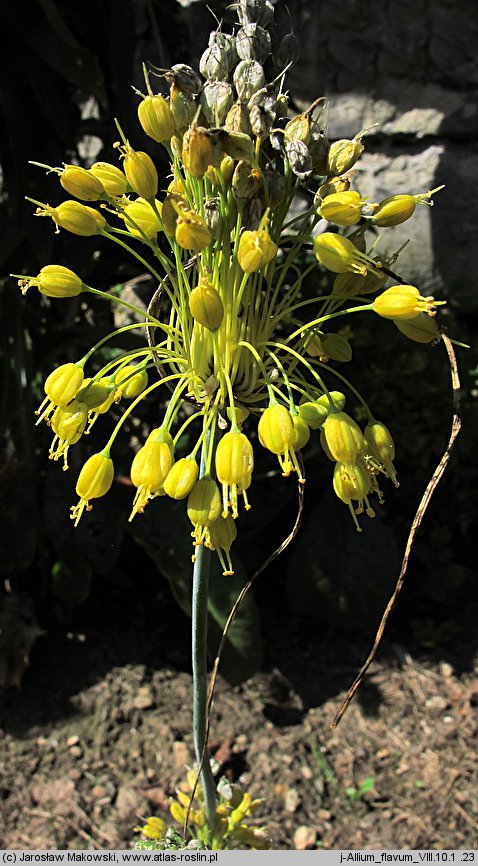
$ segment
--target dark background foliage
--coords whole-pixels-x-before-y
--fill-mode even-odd
[[[137,148],[148,149],[165,175],[168,169],[160,148],[142,137],[136,122],[137,99],[130,84],[141,87],[141,61],[165,68],[178,61],[196,65],[212,23],[203,1],[184,9],[174,0],[86,0],[81,4],[62,4],[56,0],[19,0],[0,9],[4,45],[0,57],[0,162],[2,169],[0,255],[2,279],[0,286],[1,377],[0,570],[4,580],[3,608],[11,592],[32,603],[41,626],[53,631],[97,615],[104,605],[134,606],[137,598],[151,597],[155,617],[175,599],[184,615],[189,609],[189,528],[182,509],[158,499],[131,526],[126,523],[131,492],[127,479],[131,445],[141,436],[142,425],[155,422],[157,407],[151,400],[142,419],[134,419],[125,432],[124,452],[117,455],[119,475],[113,491],[74,532],[68,519],[68,506],[73,503],[75,476],[95,442],[78,446],[65,475],[45,459],[50,431],[32,426],[33,410],[41,400],[43,379],[53,367],[82,352],[115,324],[109,309],[80,299],[52,304],[32,291],[23,299],[8,273],[35,273],[49,261],[70,265],[93,285],[109,290],[135,280],[141,269],[96,240],[54,234],[49,221],[34,218],[24,195],[55,204],[63,198],[57,180],[28,164],[29,159],[54,165],[90,159],[114,161],[115,116]],[[313,444],[305,454],[308,477],[302,533],[288,553],[269,568],[239,619],[229,646],[226,673],[235,682],[261,664],[260,633],[286,627],[290,617],[304,624],[315,640],[338,629],[371,635],[396,578],[409,526],[422,492],[447,442],[452,412],[449,371],[444,351],[407,342],[386,322],[352,322],[348,328],[354,347],[354,381],[379,416],[394,430],[401,488],[387,491],[386,504],[360,537],[355,533],[347,512],[330,493],[330,470]],[[474,613],[476,496],[474,355],[458,349],[462,376],[464,431],[456,447],[449,470],[428,513],[415,549],[407,584],[393,628],[420,651],[452,653],[461,632],[472,627]],[[220,627],[245,576],[290,531],[298,504],[294,482],[278,479],[273,461],[254,480],[253,511],[240,521],[236,578],[227,585],[214,573],[212,588],[212,644],[216,646]],[[476,325],[469,284],[457,286],[444,320],[452,337],[472,342]],[[298,2],[277,6],[278,27],[287,30],[291,18],[299,32],[315,4]],[[465,666],[474,646],[466,645],[459,660]],[[219,17],[224,14],[222,2],[208,4]],[[91,439],[97,441],[102,432],[100,421]],[[180,630],[187,626],[178,611]],[[436,236],[437,249],[446,239]]]

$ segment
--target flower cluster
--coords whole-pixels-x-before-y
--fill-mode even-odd
[[[263,800],[252,798],[249,792],[245,792],[222,776],[218,784],[218,799],[215,824],[211,839],[205,809],[202,788],[200,783],[192,800],[192,792],[195,787],[196,775],[193,770],[189,770],[185,781],[180,786],[176,793],[176,799],[171,801],[170,812],[173,819],[183,827],[189,808],[189,829],[196,844],[209,843],[212,850],[228,850],[249,848],[259,850],[270,848],[270,842],[263,828],[254,826],[255,816],[263,804]],[[149,840],[156,840],[160,843],[168,840],[171,830],[164,819],[154,816],[149,818],[143,826],[134,828]]]
[[[238,26],[234,35],[213,30],[197,71],[182,63],[158,72],[161,93],[153,90],[150,73],[144,68],[146,93],[139,95],[138,119],[143,132],[168,152],[171,176],[161,181],[151,155],[133,147],[119,126],[118,165],[98,162],[87,168],[68,164],[53,170],[70,198],[55,207],[37,201],[37,215],[51,218],[56,227],[80,236],[99,236],[128,250],[157,280],[158,288],[147,313],[84,283],[76,273],[61,264],[46,265],[36,277],[20,277],[23,292],[33,285],[47,298],[70,298],[87,291],[137,311],[138,324],[149,337],[136,350],[123,352],[86,378],[87,369],[97,350],[125,328],[108,335],[82,357],[58,367],[48,376],[39,416],[51,426],[54,436],[49,456],[67,465],[68,451],[116,401],[130,401],[108,440],[82,467],[76,489],[80,502],[71,510],[75,525],[94,499],[106,495],[115,477],[111,451],[123,423],[144,397],[167,383],[172,393],[165,413],[132,460],[131,479],[136,489],[130,520],[160,495],[185,501],[195,543],[216,550],[226,575],[232,573],[231,550],[241,501],[247,511],[254,469],[261,447],[277,456],[282,475],[305,479],[300,453],[312,435],[320,439],[325,455],[334,462],[333,485],[337,496],[349,506],[358,530],[357,513],[374,514],[368,498],[374,493],[381,499],[379,476],[396,481],[393,440],[385,425],[375,418],[363,398],[333,364],[350,362],[353,350],[345,335],[329,327],[351,312],[368,312],[390,320],[410,339],[428,344],[439,337],[433,297],[423,297],[415,286],[402,285],[390,269],[401,250],[387,260],[377,254],[377,233],[409,220],[418,205],[431,204],[431,193],[393,195],[373,204],[351,188],[366,129],[350,140],[327,141],[325,98],[318,98],[305,112],[290,118],[284,80],[294,49],[291,34],[275,46],[268,29],[275,12],[270,0],[237,0]],[[328,293],[303,301],[303,281],[321,266],[334,276]],[[363,432],[344,409],[346,394],[333,389],[337,380],[359,400],[369,422]],[[308,209],[292,217],[291,204],[303,182],[316,193]],[[184,432],[196,429],[193,447],[184,455]],[[294,263],[302,250],[311,250],[301,271]],[[256,421],[259,446],[254,454],[250,434]],[[329,224],[322,234],[313,230],[324,218]],[[312,304],[316,311],[305,321],[300,318]]]

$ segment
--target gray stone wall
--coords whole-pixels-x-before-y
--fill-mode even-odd
[[[427,291],[438,288],[448,294],[459,293],[461,304],[470,310],[478,307],[478,292],[475,275],[478,240],[478,197],[474,194],[478,180],[478,2],[472,0],[314,0],[295,4],[302,55],[290,75],[290,92],[299,95],[300,108],[321,94],[330,97],[329,134],[332,139],[352,136],[362,128],[378,123],[364,138],[365,148],[355,186],[373,201],[395,192],[419,193],[445,183],[445,189],[436,196],[435,208],[420,207],[411,221],[382,235],[383,249],[394,248],[410,237],[410,244],[400,257],[400,273]]]

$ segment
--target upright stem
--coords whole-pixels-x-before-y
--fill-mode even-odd
[[[207,629],[208,607],[208,585],[211,555],[211,551],[202,544],[197,549],[197,557],[194,563],[192,597],[192,659],[193,681],[193,734],[196,759],[200,766],[206,737],[207,705]],[[203,788],[206,814],[211,836],[213,835],[216,821],[216,788],[210,765],[209,756],[206,751],[200,777]],[[210,430],[208,430],[202,447],[200,477],[205,473],[205,457],[209,449]]]

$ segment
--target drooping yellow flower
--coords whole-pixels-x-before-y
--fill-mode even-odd
[[[317,236],[314,241],[314,253],[319,262],[330,271],[340,274],[350,272],[366,275],[369,269],[374,270],[374,263],[368,256],[358,250],[351,241],[340,235],[330,232],[326,232]]]
[[[243,493],[246,510],[250,508],[245,491],[250,485],[254,462],[252,445],[246,435],[236,430],[230,430],[220,440],[217,447],[215,461],[217,477],[222,486],[223,504],[223,517],[227,516],[231,506],[233,519],[238,516],[238,495]]]
[[[283,475],[287,477],[294,470],[298,472],[298,481],[305,482],[294,450],[294,426],[291,414],[283,405],[276,403],[266,408],[259,421],[258,428],[259,442],[267,449],[278,456]]]
[[[278,247],[272,240],[266,227],[253,231],[247,230],[243,232],[240,238],[237,256],[239,265],[245,273],[253,273],[265,266],[274,259],[278,251]]]
[[[98,234],[106,227],[106,220],[98,211],[79,202],[74,200],[67,200],[54,208],[47,205],[37,208],[36,216],[50,216],[58,227],[68,231],[73,234],[86,237]]]
[[[64,462],[63,470],[68,470],[68,464],[67,459],[70,446],[76,444],[84,433],[88,417],[88,406],[84,403],[74,398],[67,406],[56,408],[51,421],[51,426],[54,433],[55,434],[50,447],[49,458],[56,461],[62,457]]]
[[[185,457],[180,459],[173,464],[163,485],[165,493],[172,498],[178,500],[183,500],[188,496],[197,480],[199,472],[199,467],[196,460],[191,457]]]
[[[371,487],[370,475],[367,471],[366,467],[360,463],[344,463],[338,462],[335,467],[333,479],[333,484],[336,495],[348,506],[353,518],[357,531],[362,531],[357,519],[356,515],[361,513],[365,510],[367,516],[374,517],[375,513],[371,507],[368,498]],[[356,509],[352,504],[353,500],[359,504]]]
[[[158,216],[150,203],[143,198],[139,197],[135,200],[127,204],[120,216],[124,221],[127,229],[132,235],[141,239],[147,238],[151,240],[156,238],[158,233],[162,230],[162,225]],[[161,213],[162,204],[157,199],[155,202],[158,212]]]
[[[160,95],[154,95],[150,94],[143,98],[138,107],[138,118],[141,126],[145,133],[156,142],[161,143],[166,141],[170,141],[175,131],[175,121],[167,101]]]
[[[327,446],[334,459],[341,463],[348,463],[353,464],[359,454],[363,452],[365,445],[363,434],[355,421],[346,413],[342,411],[331,411],[325,421],[322,428]]]
[[[37,277],[27,277],[19,279],[19,285],[24,295],[31,286],[36,286],[42,295],[53,298],[68,298],[77,296],[83,291],[83,283],[79,276],[70,269],[64,266],[51,264],[44,266],[40,271]]]
[[[235,521],[229,513],[227,516],[222,515],[215,521],[211,525],[209,529],[210,535],[210,547],[216,551],[222,566],[224,576],[231,576],[234,572],[230,553],[230,549],[237,535],[237,531]]]
[[[217,520],[221,514],[221,497],[218,485],[210,476],[204,476],[197,481],[188,496],[187,511],[190,520],[194,527],[193,534],[195,548],[204,543],[206,547],[210,547],[211,543],[210,536],[210,527]]]
[[[117,390],[117,399],[121,396],[128,399],[132,399],[140,395],[145,389],[148,383],[148,375],[144,367],[140,367],[135,365],[126,365],[120,369],[114,378],[115,385]]]
[[[381,422],[375,420],[368,423],[364,432],[364,436],[368,452],[372,458],[378,461],[383,467],[384,472],[392,481],[395,487],[399,487],[393,462],[395,458],[395,447],[393,439],[390,432],[386,426]]]
[[[76,396],[83,384],[84,378],[83,368],[80,364],[70,363],[61,365],[51,372],[45,382],[44,388],[46,396],[35,414],[39,416],[37,423],[38,424],[44,419],[48,419],[56,407],[66,407]]]
[[[125,194],[128,184],[125,174],[116,165],[105,162],[96,162],[90,167],[89,172],[100,181],[106,194],[111,197],[121,196]]]
[[[171,447],[169,433],[165,438],[163,428],[158,428],[149,435],[145,444],[135,455],[131,468],[131,479],[137,490],[133,504],[133,508],[129,520],[131,521],[136,513],[142,513],[149,499],[159,492],[162,488],[173,463],[173,455]]]
[[[83,201],[97,201],[104,192],[103,184],[97,177],[86,169],[82,167],[74,165],[66,165],[60,175],[60,182],[65,191]]]
[[[114,477],[114,469],[113,462],[106,451],[102,451],[91,456],[83,466],[77,481],[76,492],[80,498],[80,502],[75,506],[71,508],[71,517],[74,521],[74,525],[77,526],[84,510],[91,510],[90,500],[104,496],[108,492],[112,484]]]
[[[319,211],[321,217],[340,226],[349,226],[357,224],[360,220],[362,215],[362,206],[366,203],[367,199],[362,198],[358,192],[354,191],[344,191],[330,194],[325,197],[322,202]]]

